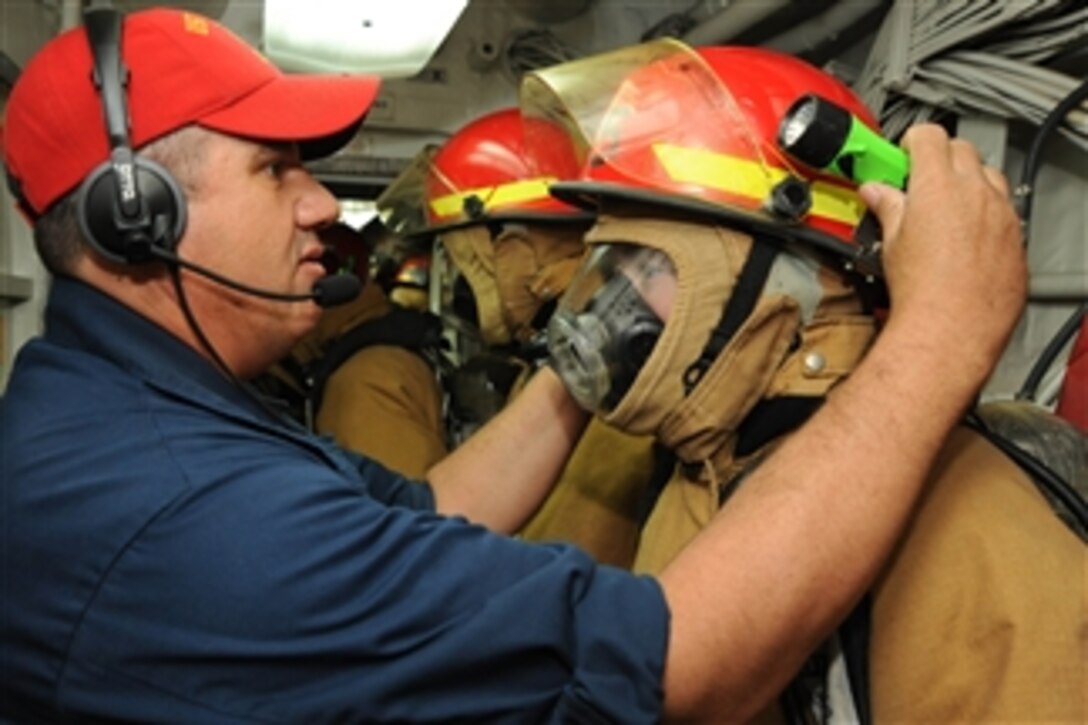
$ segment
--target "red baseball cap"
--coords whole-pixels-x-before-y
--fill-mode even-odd
[[[348,141],[370,107],[381,83],[379,77],[356,75],[307,75],[282,73],[251,46],[218,23],[203,16],[174,9],[157,8],[126,14],[122,24],[122,58],[129,72],[126,100],[131,121],[130,145],[137,149],[161,136],[191,124],[234,135],[270,141],[299,142],[304,158],[328,155]],[[30,60],[12,90],[6,109],[3,155],[6,169],[29,211],[38,215],[71,190],[110,155],[101,99],[92,79],[92,54],[85,30],[76,27],[52,40]]]

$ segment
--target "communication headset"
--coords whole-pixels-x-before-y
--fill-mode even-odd
[[[186,201],[179,185],[167,170],[153,161],[136,156],[129,139],[129,119],[125,96],[129,77],[121,53],[122,14],[111,8],[94,8],[84,12],[84,23],[93,57],[95,86],[99,90],[110,147],[110,158],[91,171],[77,192],[77,213],[81,230],[91,246],[104,257],[118,263],[136,265],[171,257],[186,225]]]

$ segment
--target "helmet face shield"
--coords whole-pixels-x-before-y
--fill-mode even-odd
[[[482,333],[475,290],[465,274],[451,258],[447,247],[439,242],[434,248],[429,276],[429,310],[441,319],[447,357],[455,364],[460,364],[471,357],[484,351],[488,346]]]
[[[429,145],[419,152],[408,166],[382,193],[375,202],[379,217],[387,228],[402,236],[412,236],[426,232],[432,224],[427,212],[426,203],[428,185],[445,185],[448,189],[447,193],[452,193],[452,182],[443,178],[435,166],[433,161],[438,149]]]
[[[595,246],[561,299],[548,327],[548,346],[553,365],[572,395],[584,409],[592,412],[612,410],[630,388],[640,370],[653,351],[669,313],[676,289],[676,272],[668,257],[658,250],[628,244],[602,244]]]
[[[523,111],[527,117],[561,118],[584,139],[587,166],[609,168],[619,178],[644,188],[674,187],[679,193],[692,184],[716,184],[719,200],[758,213],[770,186],[778,175],[765,156],[775,150],[764,144],[732,95],[702,59],[689,48],[673,41],[658,41],[629,48],[535,74],[527,79],[522,92]]]

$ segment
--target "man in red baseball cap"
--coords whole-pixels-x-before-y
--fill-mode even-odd
[[[186,305],[170,304],[155,321],[206,354],[226,357],[222,363],[247,375],[267,364],[264,357],[235,352],[259,337],[271,355],[276,337],[284,350],[315,322],[319,309],[313,305],[286,305],[237,291],[226,297],[221,286],[208,283],[174,284],[157,260],[174,270],[187,263],[206,266],[227,279],[283,295],[306,295],[325,271],[319,262],[321,246],[313,231],[338,216],[336,200],[303,172],[300,161],[332,152],[351,138],[377,94],[379,78],[364,76],[293,76],[284,74],[220,24],[192,13],[157,8],[124,18],[111,11],[91,12],[87,26],[62,34],[31,60],[12,93],[7,107],[4,161],[10,184],[24,212],[42,232],[69,221],[79,227],[97,255],[85,255],[53,234],[36,235],[42,261],[57,276],[109,276],[118,298],[137,308],[153,300],[152,290],[179,297]],[[261,228],[275,223],[272,216],[217,190],[236,192],[247,174],[258,173],[298,194],[296,231],[286,235]],[[183,313],[191,305],[198,321],[207,323],[221,310],[256,307],[261,308],[260,324],[236,326],[231,334],[217,336],[211,327],[191,324]],[[196,186],[191,172],[197,161],[222,168],[211,183]],[[238,235],[265,235],[261,246],[231,242]],[[132,210],[123,202],[126,178],[134,178]],[[226,167],[228,158],[240,162],[234,176]]]
[[[305,157],[332,150],[363,117],[378,88],[374,78],[285,77],[215,22],[183,11],[149,9],[123,18],[109,11],[89,11],[84,27],[55,38],[30,62],[7,103],[3,160],[52,279],[43,334],[19,351],[0,410],[0,720],[19,722],[65,720],[144,721],[654,722],[666,719],[743,720],[767,702],[860,594],[895,541],[941,442],[988,374],[1021,309],[1026,281],[1016,222],[1000,173],[982,167],[975,152],[931,127],[910,137],[912,190],[871,189],[868,199],[888,231],[886,267],[894,305],[885,331],[850,379],[840,385],[808,423],[748,478],[741,496],[655,579],[600,565],[573,546],[532,544],[510,538],[547,495],[588,418],[550,368],[541,369],[505,410],[415,483],[284,420],[244,382],[277,360],[317,322],[321,305],[342,301],[358,288],[348,277],[326,277],[318,231],[338,218],[337,200],[302,167]],[[962,319],[974,321],[970,338],[962,336]]]

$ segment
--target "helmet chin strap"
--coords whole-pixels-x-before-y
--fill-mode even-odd
[[[685,370],[683,382],[686,394],[690,394],[706,372],[752,312],[761,296],[779,249],[778,244],[758,232],[753,237],[751,250],[739,274],[734,291],[727,300],[720,318],[698,358]]]

